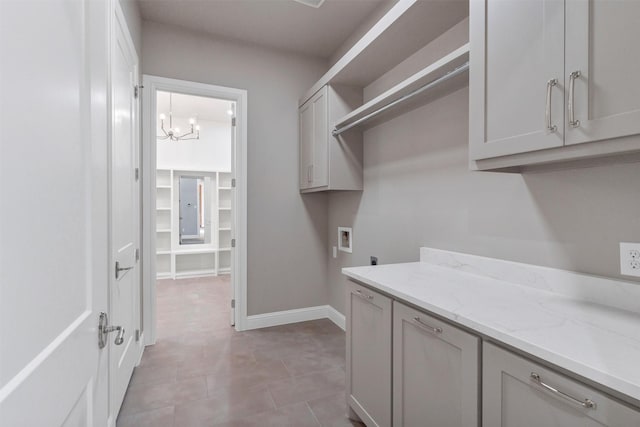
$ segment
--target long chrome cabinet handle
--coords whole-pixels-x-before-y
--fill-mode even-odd
[[[543,382],[539,374],[532,372],[530,375],[531,380],[536,384],[548,391],[558,396],[567,401],[580,406],[587,409],[595,409],[597,405],[593,401],[587,398],[583,400],[578,399],[563,392]]]
[[[421,318],[417,316],[412,319],[421,327],[421,328],[431,333],[436,334],[440,334],[443,332],[442,328],[436,327],[434,327],[424,322],[420,319]]]
[[[551,112],[551,108],[552,88],[557,85],[558,81],[557,79],[552,79],[547,82],[546,104],[545,113],[547,132],[555,132],[558,127],[552,124]]]
[[[365,294],[360,290],[356,290],[353,294],[364,299],[368,300],[372,300],[374,297],[373,295],[369,295]]]
[[[580,71],[573,71],[569,76],[569,96],[568,103],[569,125],[574,128],[580,126],[580,121],[575,119],[574,91],[575,85],[575,80],[582,75]]]

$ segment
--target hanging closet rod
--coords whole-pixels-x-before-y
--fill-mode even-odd
[[[462,65],[436,79],[390,103],[343,127],[339,128],[336,127],[332,132],[332,136],[337,136],[346,131],[353,128],[370,119],[405,101],[454,77],[469,69],[469,62],[467,62]]]

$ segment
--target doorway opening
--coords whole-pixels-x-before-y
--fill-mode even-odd
[[[225,298],[224,304],[217,302],[210,307],[197,307],[204,315],[243,331],[246,304],[246,91],[144,75],[145,98],[144,103],[144,209],[143,244],[144,296],[145,344],[153,344],[159,336],[168,337],[181,331],[163,331],[165,313],[158,310],[173,311],[179,300],[186,305],[189,299],[171,298],[181,293],[192,293],[194,301],[204,290],[213,289],[218,298]],[[229,307],[229,312],[221,319],[220,307]],[[187,306],[182,313],[194,313]]]

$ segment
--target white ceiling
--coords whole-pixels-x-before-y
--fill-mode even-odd
[[[141,14],[143,19],[160,23],[172,24],[193,30],[206,32],[218,36],[328,59],[384,0],[327,0],[318,8],[310,7],[293,0],[139,0]]]
[[[198,96],[173,93],[171,97],[171,102],[172,106],[171,110],[174,118],[195,118],[199,120],[205,120],[223,122],[230,121],[231,117],[227,112],[231,108],[234,103],[230,101]],[[157,91],[157,113],[169,116],[169,92]]]

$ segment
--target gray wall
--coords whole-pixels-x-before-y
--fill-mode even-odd
[[[298,190],[298,162],[297,105],[299,96],[315,82],[326,70],[326,63],[318,60],[213,38],[206,35],[144,21],[143,28],[142,69],[145,74],[174,78],[244,89],[248,91],[248,315],[327,304],[327,195],[318,194],[301,197]]]
[[[464,88],[446,97],[369,130],[365,133],[364,162],[364,191],[335,193],[329,196],[329,245],[336,245],[337,226],[353,226],[353,254],[339,253],[338,258],[329,260],[330,304],[344,314],[345,280],[339,271],[342,267],[368,264],[370,255],[378,255],[380,263],[418,261],[420,246],[427,246],[619,278],[619,241],[640,241],[640,164],[634,163],[575,169],[519,174],[468,171],[468,89]]]
[[[138,4],[136,0],[119,0],[123,13],[137,53],[140,61],[142,44],[142,21]]]

